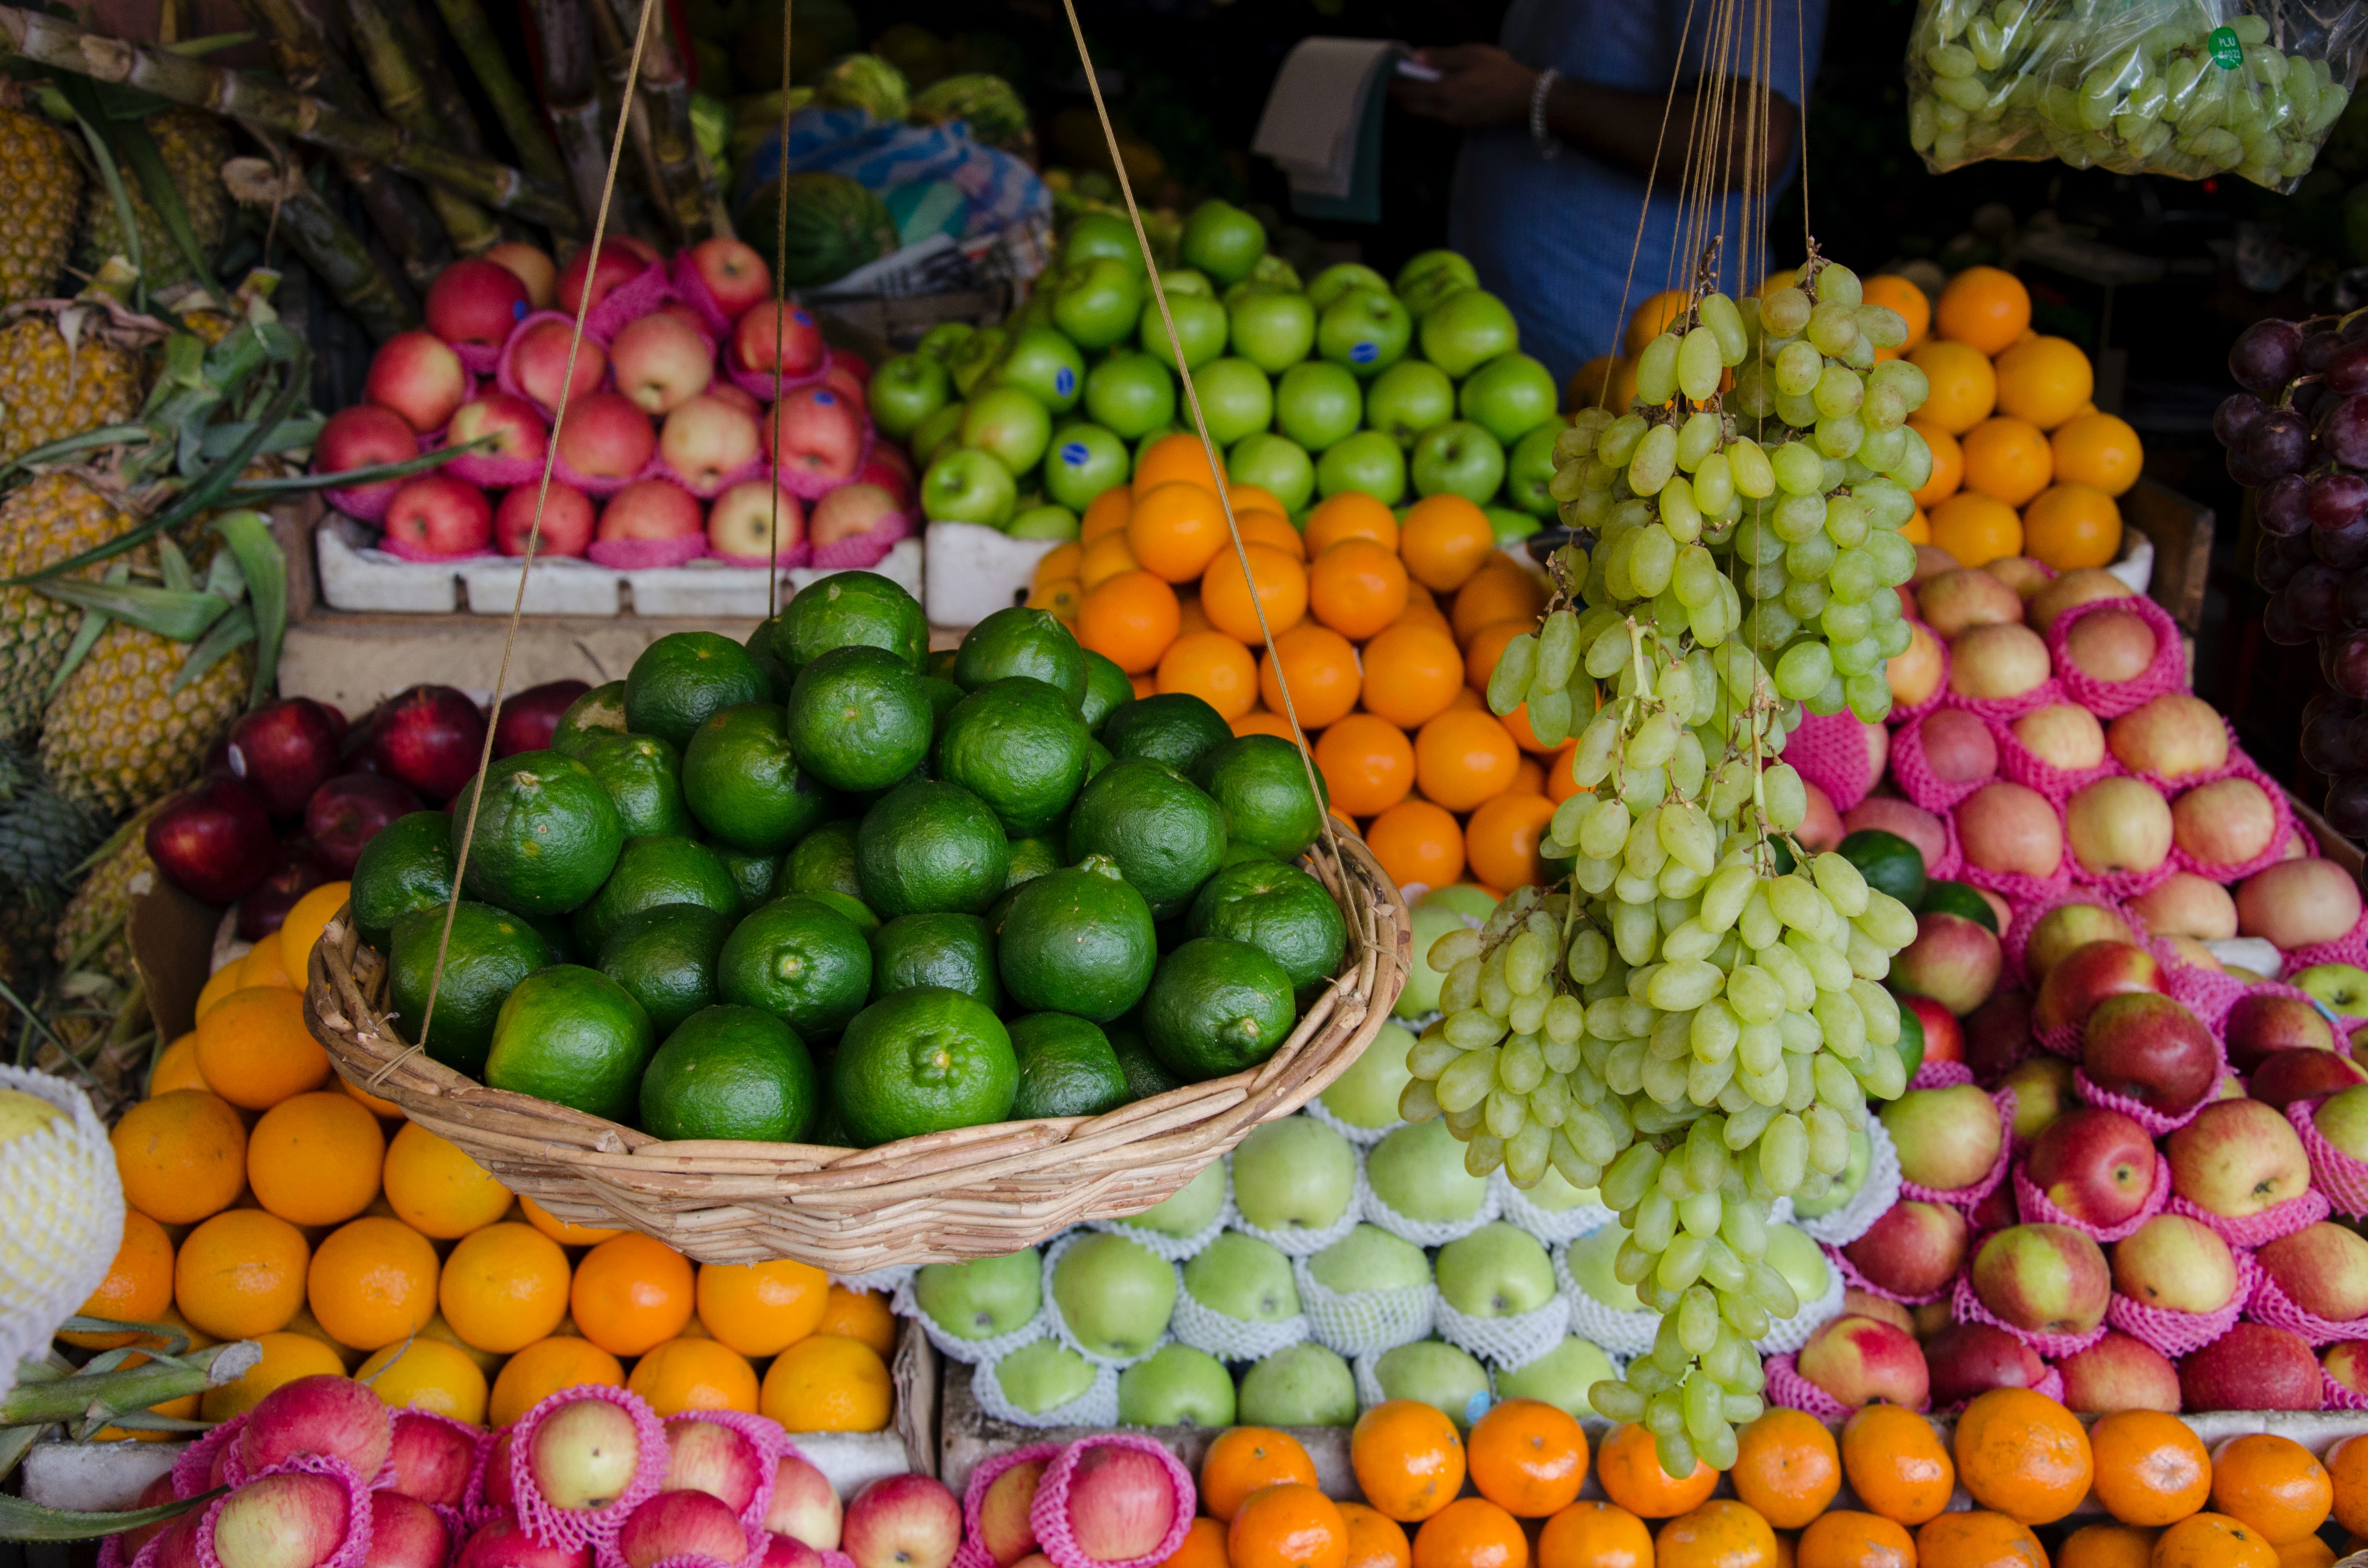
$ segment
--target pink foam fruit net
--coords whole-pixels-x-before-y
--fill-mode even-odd
[[[1788,736],[1782,759],[1825,792],[1838,812],[1847,812],[1861,801],[1879,780],[1869,757],[1862,722],[1847,711],[1828,716],[1804,715],[1799,726]]]
[[[1030,1512],[1030,1525],[1044,1553],[1057,1568],[1157,1568],[1182,1545],[1197,1508],[1197,1494],[1190,1472],[1166,1447],[1151,1437],[1125,1433],[1106,1433],[1080,1439],[1053,1458],[1041,1479]],[[1175,1504],[1169,1529],[1157,1547],[1141,1558],[1104,1562],[1087,1556],[1077,1544],[1069,1524],[1067,1506],[1070,1483],[1084,1454],[1097,1447],[1127,1447],[1155,1457],[1170,1476]]]
[[[2108,1331],[2101,1321],[2092,1329],[2080,1333],[2061,1333],[2026,1330],[1996,1316],[1978,1299],[1968,1273],[1959,1276],[1951,1302],[1954,1321],[1983,1323],[2005,1330],[2028,1345],[2045,1360],[2060,1360],[2095,1345]]]
[[[962,1505],[964,1536],[953,1561],[953,1568],[996,1568],[983,1540],[983,1506],[989,1487],[1004,1473],[1022,1463],[1049,1461],[1061,1452],[1062,1445],[1049,1442],[1030,1444],[984,1460],[972,1472],[966,1486]]]
[[[2099,1225],[2072,1217],[2054,1202],[2029,1177],[2023,1165],[2018,1164],[2012,1175],[2018,1213],[2023,1222],[2055,1224],[2077,1230],[2100,1243],[2114,1243],[2127,1238],[2147,1221],[2162,1211],[2171,1195],[2172,1176],[2167,1159],[2157,1152],[2152,1185],[2139,1210],[2124,1220],[2110,1225]]]
[[[2312,1188],[2252,1215],[2232,1218],[2214,1214],[2175,1194],[2167,1205],[2167,1211],[2193,1219],[2214,1231],[2233,1246],[2254,1249],[2326,1219],[2332,1209],[2326,1196]]]
[[[2104,721],[2122,715],[2159,696],[2185,688],[2185,655],[2177,624],[2167,611],[2143,595],[2090,601],[2060,613],[2046,637],[2051,661],[2067,695]],[[2071,630],[2088,616],[2111,608],[2133,612],[2146,621],[2155,633],[2156,653],[2147,668],[2130,680],[2115,682],[2094,679],[2069,662],[2066,653]]]
[[[372,1518],[367,1484],[346,1461],[330,1456],[305,1453],[288,1460],[242,1482],[242,1487],[271,1474],[303,1473],[325,1477],[340,1484],[347,1493],[347,1533],[338,1549],[314,1568],[360,1568],[369,1560],[372,1533]],[[218,1517],[235,1492],[209,1505],[196,1535],[195,1554],[200,1568],[224,1568],[213,1544]]]
[[[1903,1198],[1952,1206],[1969,1210],[1978,1207],[2005,1179],[2012,1160],[2015,1090],[2002,1086],[1991,1095],[2000,1120],[2000,1147],[1990,1167],[1984,1176],[1970,1186],[1950,1189],[1930,1188],[1902,1178],[1900,1191]]]
[[[626,1389],[608,1385],[584,1384],[555,1392],[531,1408],[515,1425],[507,1456],[520,1528],[536,1542],[562,1550],[602,1546],[613,1540],[623,1521],[640,1504],[661,1489],[669,1457],[662,1425],[646,1402]],[[541,1424],[568,1405],[583,1400],[604,1400],[629,1413],[636,1430],[639,1445],[635,1473],[612,1502],[598,1509],[564,1509],[544,1499],[533,1480],[529,1462],[534,1438]]]
[[[2193,1312],[2164,1308],[2138,1301],[2116,1290],[2108,1303],[2106,1322],[2173,1360],[2204,1347],[2226,1335],[2238,1322],[2262,1277],[2249,1253],[2235,1253],[2236,1286],[2229,1301],[2213,1312]]]
[[[2368,1165],[2335,1147],[2316,1126],[2316,1114],[2326,1096],[2291,1102],[2285,1111],[2304,1148],[2311,1169],[2313,1188],[2328,1199],[2333,1211],[2354,1217],[2368,1215]]]
[[[760,1458],[759,1482],[754,1494],[740,1516],[752,1557],[762,1558],[768,1534],[764,1523],[771,1504],[780,1458],[798,1452],[780,1423],[757,1414],[725,1409],[700,1409],[667,1417],[663,1425],[670,1434],[676,1426],[701,1421],[731,1430],[750,1443]]]
[[[1820,1244],[1829,1264],[1842,1278],[1846,1286],[1862,1290],[1871,1295],[1907,1306],[1926,1305],[1940,1301],[1948,1294],[1949,1286],[1945,1284],[1936,1290],[1921,1295],[1903,1294],[1875,1284],[1867,1278],[1840,1247],[1828,1244]]]
[[[1939,815],[1947,813],[1990,779],[1987,778],[1960,782],[1944,781],[1932,771],[1922,745],[1922,733],[1930,714],[1914,720],[1893,734],[1888,765],[1893,778],[1912,803]],[[1789,759],[1793,748],[1788,744],[1786,756]]]
[[[2342,1342],[2368,1340],[2368,1317],[2341,1322],[2322,1318],[2295,1303],[2266,1270],[2258,1270],[2258,1283],[2246,1308],[2246,1316],[2252,1321],[2290,1331],[2305,1340],[2315,1348]]]

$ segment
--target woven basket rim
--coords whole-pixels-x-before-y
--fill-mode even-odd
[[[1310,849],[1306,864],[1341,907],[1349,932],[1342,967],[1270,1058],[1255,1068],[1167,1091],[1091,1118],[1042,1119],[952,1130],[865,1149],[722,1141],[670,1141],[547,1100],[487,1086],[408,1046],[390,1016],[384,957],[362,944],[345,906],[313,948],[304,994],[305,1022],[342,1078],[458,1145],[513,1188],[564,1220],[642,1230],[701,1261],[734,1263],[792,1256],[841,1273],[1008,1254],[1082,1221],[1132,1215],[1172,1192],[1261,1122],[1293,1113],[1345,1071],[1387,1020],[1412,963],[1412,928],[1402,894],[1360,839],[1347,830]]]

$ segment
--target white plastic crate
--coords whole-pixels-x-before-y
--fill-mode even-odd
[[[960,628],[972,627],[995,611],[1025,601],[1037,563],[1062,541],[1053,540],[1018,540],[994,528],[962,522],[929,522],[925,532],[931,566],[924,605],[932,625]]]

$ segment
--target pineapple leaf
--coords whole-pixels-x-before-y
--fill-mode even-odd
[[[308,449],[316,442],[325,419],[316,412],[309,412],[296,418],[280,422],[277,427],[268,432],[261,450],[268,454]],[[207,428],[199,448],[201,458],[215,459],[226,454],[246,437],[252,426],[246,422],[219,424]]]
[[[232,607],[218,596],[193,590],[183,591],[136,583],[91,582],[70,579],[41,584],[37,590],[48,597],[105,613],[175,641],[190,642],[204,634]]]
[[[28,450],[0,468],[0,481],[5,481],[18,472],[39,465],[61,462],[85,452],[125,446],[144,445],[157,438],[155,430],[147,425],[131,424],[97,427]]]
[[[216,552],[209,566],[205,591],[218,595],[234,606],[245,598],[246,585],[245,575],[235,553],[226,549]]]
[[[182,665],[169,683],[168,691],[177,693],[203,676],[213,665],[241,645],[256,640],[256,628],[251,607],[240,604],[216,622],[200,639],[191,645]]]
[[[286,558],[263,515],[249,509],[224,513],[214,520],[213,528],[237,559],[248,590],[248,603],[258,643],[249,706],[260,706],[275,688],[277,664],[288,623],[288,573]]]
[[[191,226],[184,202],[145,123],[134,120],[119,122],[114,129],[118,145],[151,205],[155,209],[167,232],[199,284],[218,301],[229,297],[213,275],[211,261]]]
[[[317,473],[242,480],[230,492],[233,500],[300,492],[325,487],[352,488],[389,480],[404,478],[438,467],[465,453],[490,446],[495,437],[488,436],[475,441],[439,449],[403,461],[329,473]]]
[[[167,589],[184,592],[195,591],[196,586],[193,570],[186,554],[176,541],[168,535],[158,538],[160,573]]]
[[[114,207],[128,261],[135,271],[133,308],[145,311],[146,305],[145,269],[135,212],[122,177],[120,162],[103,124],[105,119],[94,84],[78,77],[63,74],[57,84],[72,108]]]
[[[64,1541],[95,1540],[144,1525],[168,1520],[227,1492],[227,1488],[217,1488],[198,1497],[142,1509],[85,1513],[53,1509],[26,1501],[20,1497],[0,1494],[0,1540],[36,1541]]]
[[[86,610],[66,653],[44,694],[44,704],[53,698],[93,648],[111,619],[102,610],[92,608]],[[130,562],[118,561],[104,574],[104,580],[111,585],[129,582]]]

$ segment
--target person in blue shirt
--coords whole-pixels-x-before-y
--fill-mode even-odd
[[[1617,350],[1624,315],[1658,290],[1691,285],[1703,236],[1722,231],[1721,279],[1729,291],[1755,287],[1767,267],[1760,237],[1769,198],[1788,186],[1797,168],[1804,83],[1813,77],[1824,39],[1825,0],[1770,0],[1769,11],[1710,0],[1512,0],[1497,45],[1469,44],[1418,51],[1416,59],[1441,74],[1437,81],[1397,80],[1392,97],[1406,110],[1466,130],[1451,198],[1450,244],[1472,261],[1484,286],[1505,300],[1520,324],[1522,347],[1564,381],[1587,360]],[[1697,116],[1725,131],[1708,162],[1707,204],[1679,200]],[[1763,84],[1769,96],[1764,127],[1750,127],[1745,110]]]

